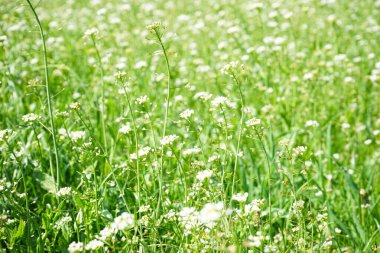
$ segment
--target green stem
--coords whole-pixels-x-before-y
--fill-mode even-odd
[[[101,109],[101,123],[103,139],[103,146],[105,153],[106,157],[107,155],[107,142],[105,128],[105,122],[104,117],[105,105],[104,92],[105,88],[104,79],[104,70],[101,57],[93,34],[91,37],[94,47],[96,51],[97,58],[100,70],[101,78],[102,93],[101,94],[101,104],[102,102]]]
[[[56,184],[57,190],[59,189],[60,181],[59,161],[57,143],[56,138],[56,134],[53,115],[52,110],[52,106],[50,93],[49,76],[48,70],[47,53],[45,38],[44,32],[41,23],[37,14],[33,6],[30,1],[31,0],[26,0],[32,11],[39,28],[40,36],[42,41],[43,51],[44,60],[45,78],[45,85],[46,89],[48,106],[50,122],[50,126],[52,130],[52,134],[54,149],[56,164]],[[54,178],[54,175],[51,176]]]
[[[140,181],[140,175],[139,160],[139,156],[138,154],[139,150],[138,145],[139,145],[138,141],[137,132],[136,122],[135,118],[130,101],[130,99],[127,91],[124,84],[123,83],[123,88],[127,99],[129,110],[131,114],[133,125],[134,136],[135,142],[136,162],[136,171],[137,185],[137,189],[138,205],[140,208],[141,204],[141,198],[140,194],[141,190]]]
[[[245,105],[240,83],[236,77],[234,73],[232,73],[233,78],[235,81],[238,87],[239,91],[241,107],[241,111],[240,128],[238,138],[237,148],[235,156],[234,168],[233,173],[233,177],[231,191],[231,196],[230,205],[232,202],[232,197],[234,193],[235,183],[237,166],[238,162],[238,156],[240,147],[242,132],[243,128],[244,116],[244,109]]]
[[[155,35],[156,35],[162,50],[163,50],[164,55],[167,69],[167,73],[168,77],[167,82],[167,87],[166,106],[165,110],[164,127],[162,137],[163,138],[165,138],[167,125],[169,108],[170,94],[170,82],[171,76],[169,60],[167,54],[165,46],[164,46],[160,35],[157,29],[154,29]],[[165,146],[161,145],[161,160],[160,165],[161,168],[159,178],[159,197],[157,207],[156,215],[158,215],[159,212],[158,212],[162,198],[162,188],[163,168],[163,163],[164,147]]]

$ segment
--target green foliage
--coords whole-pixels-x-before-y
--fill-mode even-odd
[[[263,1],[231,0],[81,1],[0,1],[0,210],[0,250],[6,252],[318,252],[378,252],[380,243],[380,151],[380,108],[377,101],[380,94],[380,13],[378,0],[289,0]]]

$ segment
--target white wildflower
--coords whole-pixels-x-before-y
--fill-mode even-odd
[[[123,212],[120,216],[116,217],[114,221],[111,225],[111,227],[116,229],[119,230],[123,230],[127,228],[130,228],[134,226],[134,215],[129,213]]]
[[[219,96],[215,98],[211,101],[211,104],[212,110],[216,110],[215,109],[220,107],[221,106],[225,106],[233,108],[235,107],[235,104],[231,102],[228,98],[221,96]]]
[[[307,148],[306,146],[298,146],[295,148],[293,148],[293,151],[296,156],[301,156],[306,152]]]
[[[37,115],[33,113],[28,113],[30,114],[27,114],[23,116],[22,117],[22,121],[26,122],[24,123],[29,123],[37,121],[41,119],[41,116]]]
[[[85,37],[88,37],[97,36],[99,32],[98,31],[96,28],[92,28],[87,30],[86,30],[84,34]]]
[[[239,202],[244,202],[246,201],[248,197],[248,193],[246,192],[244,193],[239,193],[235,194],[232,196],[232,200],[235,200]]]
[[[261,120],[256,118],[251,118],[253,119],[250,119],[246,121],[246,125],[247,127],[256,126],[261,124]]]
[[[204,181],[206,179],[211,178],[212,174],[213,176],[213,171],[211,170],[205,170],[198,172],[196,176],[196,179],[200,181]]]
[[[95,239],[91,241],[85,246],[86,251],[87,250],[96,250],[104,246],[104,243],[103,242],[96,239]]]
[[[127,134],[131,132],[132,130],[130,123],[128,123],[126,124],[121,126],[119,130],[120,133],[123,134]]]
[[[142,96],[138,98],[137,98],[135,103],[140,105],[144,104],[149,101],[149,99],[147,95],[143,95],[145,96]]]
[[[200,212],[198,216],[198,219],[201,223],[210,225],[219,220],[222,215],[222,213],[224,206],[222,202],[218,202],[220,203],[210,203],[206,204]]]
[[[186,110],[181,113],[180,112],[180,117],[184,119],[188,119],[189,118],[194,114],[194,110],[190,109],[188,109]]]
[[[172,145],[173,142],[179,138],[179,136],[175,135],[169,135],[167,136],[166,136],[160,141],[161,145],[165,146],[166,145]]]
[[[192,148],[184,150],[183,153],[184,156],[187,156],[200,153],[201,151],[201,149],[197,147],[193,148]]]
[[[5,130],[0,130],[0,141],[6,141],[11,138],[12,134],[13,136],[15,132],[13,130],[9,129],[3,129]]]
[[[81,242],[74,242],[70,243],[70,244],[68,248],[69,253],[71,253],[82,252],[84,249],[84,244]]]
[[[316,121],[312,120],[308,120],[307,122],[306,120],[305,127],[314,127],[315,128],[319,126],[319,123]]]
[[[198,99],[198,98],[204,101],[207,101],[212,98],[213,95],[207,92],[199,92],[195,94],[194,99]]]
[[[85,137],[85,132],[83,131],[74,131],[70,133],[70,138],[75,142],[80,141],[78,140],[83,140]]]
[[[60,189],[59,190],[56,194],[57,196],[62,197],[70,195],[72,190],[71,187],[64,187]]]

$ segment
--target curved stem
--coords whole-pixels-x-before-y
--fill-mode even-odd
[[[26,0],[32,11],[39,28],[40,36],[42,41],[43,51],[44,60],[45,78],[45,85],[46,89],[48,106],[50,122],[51,132],[53,140],[54,149],[56,164],[56,184],[57,190],[59,189],[60,181],[59,161],[57,143],[56,138],[56,134],[53,115],[52,110],[52,105],[50,95],[49,78],[48,67],[47,56],[47,52],[44,32],[41,23],[37,14],[33,6],[30,1],[31,0]],[[54,178],[54,175],[51,176]]]
[[[154,29],[155,35],[156,35],[162,50],[163,50],[164,55],[166,64],[168,77],[167,82],[167,88],[166,103],[165,114],[164,123],[164,127],[162,137],[164,138],[166,134],[167,123],[168,119],[169,106],[170,96],[170,82],[171,76],[169,60],[167,54],[165,46],[164,46],[160,35],[157,29]],[[163,168],[163,159],[164,147],[165,146],[161,145],[161,163],[160,161],[161,168],[159,178],[159,196],[156,215],[158,215],[158,212],[162,198],[162,188]]]
[[[241,108],[240,128],[238,138],[237,148],[235,156],[234,168],[233,175],[232,185],[231,192],[231,197],[230,204],[232,201],[232,197],[234,193],[235,183],[236,174],[238,159],[239,152],[241,140],[242,133],[243,129],[244,115],[244,108],[245,106],[243,94],[242,95],[241,85],[239,81],[236,77],[234,73],[232,73],[233,78],[235,81],[238,87],[240,96]]]
[[[101,87],[102,85],[101,101],[102,105],[101,106],[101,123],[103,139],[103,146],[105,153],[106,157],[107,155],[107,142],[105,128],[105,123],[104,116],[105,106],[104,91],[105,87],[104,82],[104,70],[101,57],[95,40],[94,35],[91,35],[91,39],[93,43],[93,45],[96,51],[98,63],[99,65],[101,77]]]
[[[135,142],[136,162],[136,169],[137,187],[137,191],[138,205],[140,208],[141,204],[141,195],[140,197],[141,192],[140,177],[139,157],[139,150],[138,145],[139,145],[138,141],[137,132],[136,122],[135,118],[130,101],[130,99],[127,91],[123,83],[123,88],[127,99],[129,110],[131,114],[133,125],[134,136]]]

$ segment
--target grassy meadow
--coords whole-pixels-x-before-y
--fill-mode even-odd
[[[224,252],[228,253],[249,252],[374,252],[380,249],[380,0],[374,0],[110,0],[0,0],[0,252]]]

